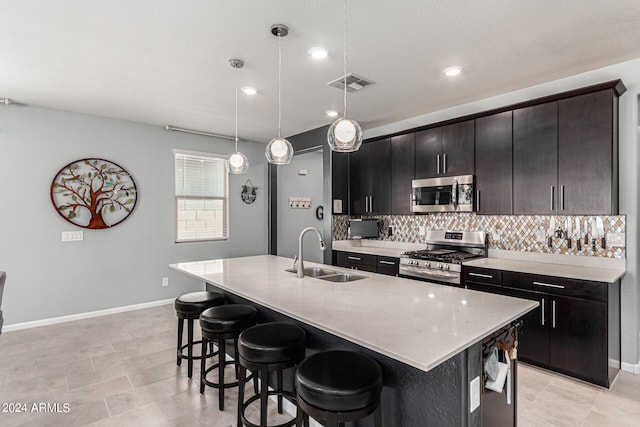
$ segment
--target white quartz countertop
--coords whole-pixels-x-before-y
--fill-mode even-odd
[[[517,260],[513,259],[492,258],[490,257],[464,262],[465,266],[479,267],[491,269],[535,274],[599,282],[614,283],[625,274],[625,269],[614,267],[610,268],[554,263]]]
[[[332,250],[385,256],[399,258],[404,252],[418,250],[426,248],[426,244],[419,244],[404,242],[393,242],[361,239],[361,240],[353,239],[355,240],[338,240],[332,242]]]
[[[292,267],[292,259],[268,255],[171,264],[172,268],[290,317],[425,371],[429,370],[536,307],[537,302],[371,273],[362,273],[368,278],[347,283],[334,283],[311,277],[300,278],[284,270]],[[338,271],[354,273],[352,270],[331,266],[323,266]],[[305,261],[305,267],[321,265]]]

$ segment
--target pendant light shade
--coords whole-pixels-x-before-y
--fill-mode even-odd
[[[236,76],[235,89],[235,152],[230,154],[226,161],[227,171],[232,174],[242,174],[246,173],[249,167],[249,163],[246,156],[238,151],[238,89],[237,78]],[[237,59],[229,59],[229,65],[236,70],[241,69],[244,65],[244,61]]]
[[[328,130],[327,139],[329,145],[332,151],[341,152],[354,152],[358,150],[362,143],[363,134],[360,125],[355,121],[347,118],[347,2],[344,0],[344,59],[343,63],[344,67],[344,85],[343,100],[344,108],[343,117],[334,121]]]
[[[265,155],[269,163],[279,165],[285,165],[290,163],[293,157],[294,153],[293,147],[289,141],[281,136],[281,77],[282,59],[280,39],[288,34],[288,27],[281,24],[275,24],[270,28],[271,33],[278,38],[278,137],[271,140],[266,147]]]

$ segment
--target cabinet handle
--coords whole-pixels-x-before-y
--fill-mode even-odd
[[[478,273],[469,272],[469,276],[473,276],[477,277],[488,278],[492,279],[493,277],[494,276],[490,275]]]
[[[554,195],[555,191],[554,190],[554,186],[550,186],[550,208],[553,212],[554,208]]]
[[[369,213],[372,213],[373,209],[372,196],[369,196]]]
[[[477,211],[480,211],[480,190],[477,190],[476,195],[476,207]]]
[[[560,209],[562,210],[566,209],[564,207],[564,185],[561,185],[560,188],[561,192]]]
[[[440,174],[440,156],[438,153],[437,158],[437,174]]]
[[[533,284],[536,285],[547,287],[557,288],[559,289],[563,289],[566,287],[562,285],[551,284],[542,282],[540,282],[534,281]]]
[[[379,263],[382,264],[391,265],[395,265],[395,262],[386,261],[382,260],[380,260]]]
[[[443,154],[443,173],[447,174],[447,154]]]
[[[544,326],[545,324],[545,300],[543,297],[541,300],[541,326]]]
[[[552,302],[552,328],[556,328],[556,302],[554,299]]]
[[[350,256],[348,256],[348,259],[353,260],[361,261],[362,259],[358,257]]]

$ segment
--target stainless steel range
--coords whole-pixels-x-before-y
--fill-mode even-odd
[[[462,287],[461,272],[461,263],[466,260],[487,256],[487,246],[486,233],[477,231],[452,231],[430,230],[426,234],[427,248],[423,250],[406,252],[400,256],[399,276],[403,277],[414,278],[432,282]]]

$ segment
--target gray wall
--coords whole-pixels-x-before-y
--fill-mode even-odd
[[[640,292],[638,288],[638,263],[640,256],[638,249],[639,229],[639,181],[640,154],[638,148],[639,137],[638,126],[638,95],[640,91],[640,58],[611,66],[539,85],[420,116],[365,131],[365,138],[370,138],[482,111],[611,80],[622,79],[628,90],[620,99],[619,124],[619,202],[620,214],[626,215],[627,272],[622,281],[622,349],[623,369],[640,372]]]
[[[291,258],[297,253],[299,233],[306,227],[314,226],[322,233],[322,220],[316,219],[315,212],[317,207],[323,204],[323,151],[319,151],[297,154],[289,165],[278,167],[278,216],[277,220],[278,244],[278,255]],[[304,238],[304,260],[323,263],[323,254],[319,247],[317,236],[313,233],[307,233]],[[311,209],[290,209],[288,205],[289,197],[307,197],[312,199]],[[298,169],[307,169],[308,173],[306,176],[298,175]]]
[[[233,150],[232,141],[166,131],[162,127],[39,108],[11,106],[0,109],[0,193],[2,204],[0,211],[0,269],[8,272],[3,304],[6,325],[172,298],[184,292],[203,289],[203,284],[167,268],[169,263],[267,253],[267,171],[263,144],[240,141],[240,150],[248,156],[251,167],[246,175],[230,176],[230,239],[222,242],[174,243],[174,209],[173,148],[227,154]],[[84,231],[84,241],[61,243],[61,232],[81,229],[65,221],[55,212],[49,197],[51,181],[60,168],[72,161],[87,157],[105,158],[121,165],[133,175],[139,190],[138,204],[130,218],[112,229]],[[240,199],[241,186],[249,178],[259,188],[256,203],[245,205]],[[161,287],[161,277],[169,277],[169,287]]]

